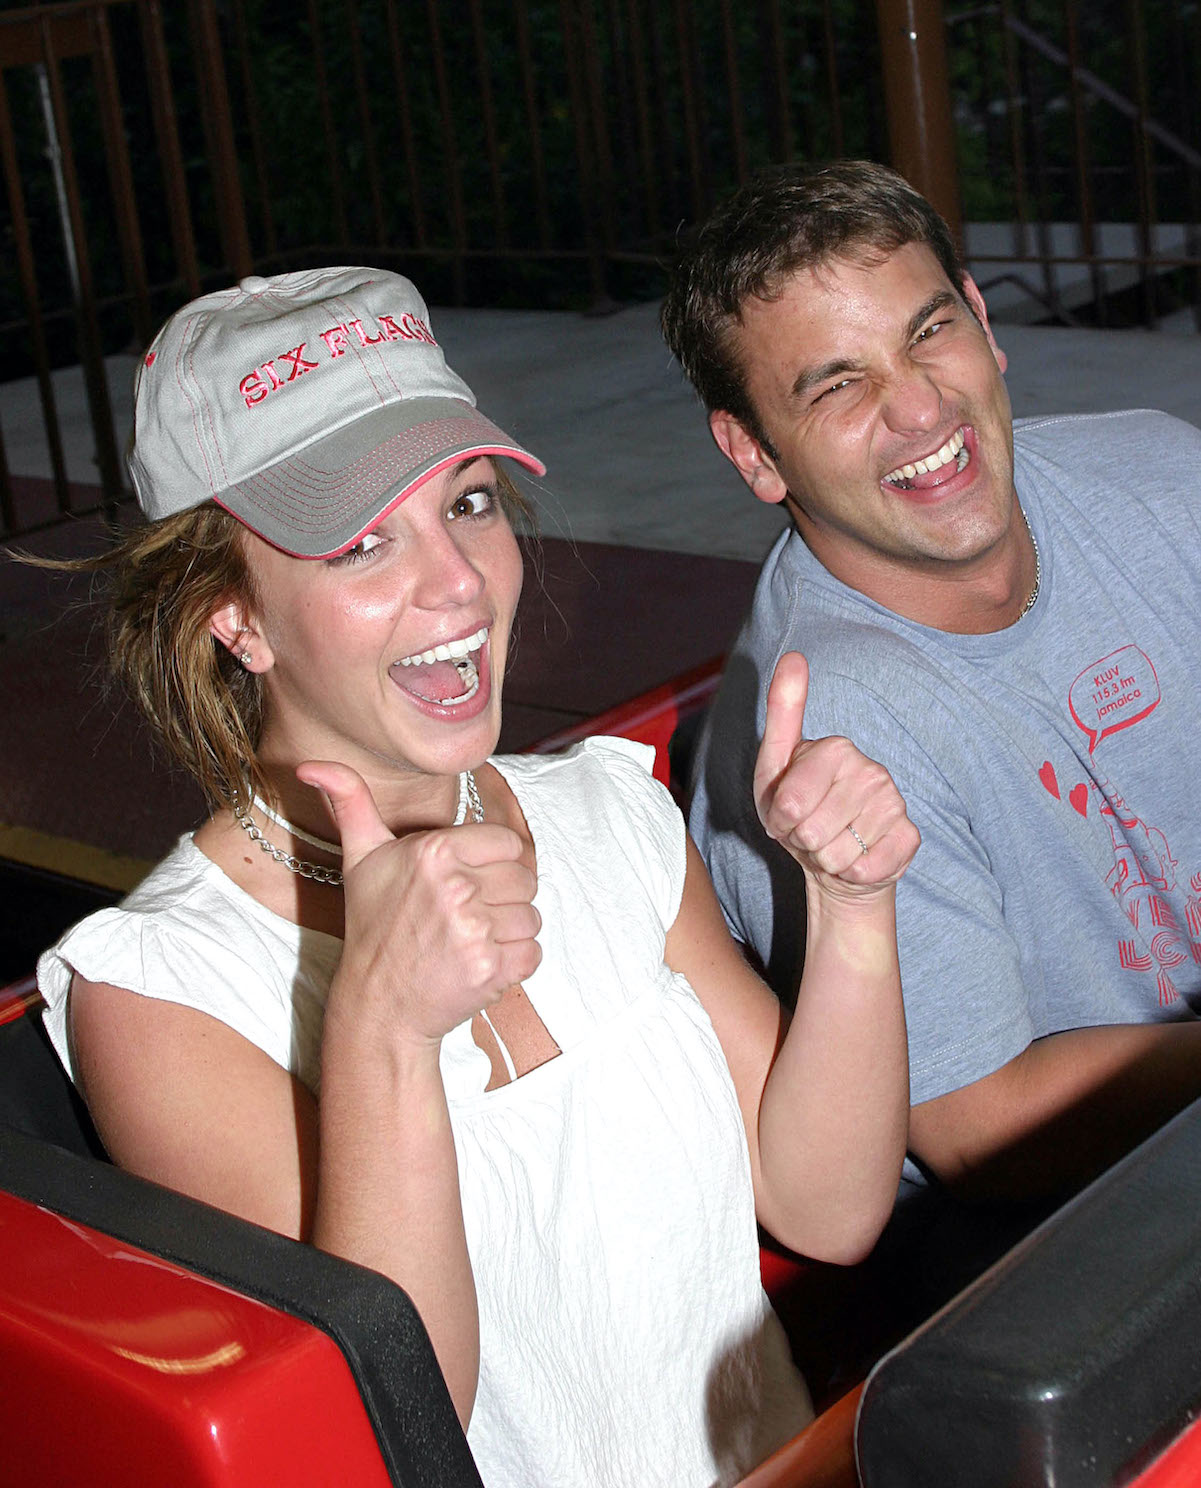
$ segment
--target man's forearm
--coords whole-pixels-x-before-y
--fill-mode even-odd
[[[1074,1030],[1041,1038],[997,1072],[964,1088],[912,1108],[909,1149],[939,1177],[967,1197],[1038,1197],[1074,1190],[1098,1174],[1201,1093],[1201,1022],[1149,1025],[1111,1025]]]

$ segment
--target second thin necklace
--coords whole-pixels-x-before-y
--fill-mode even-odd
[[[261,849],[282,866],[299,876],[336,887],[343,886],[344,878],[341,870],[312,863],[285,852],[267,839],[250,813],[236,803],[232,809],[238,824]],[[460,774],[457,812],[452,826],[464,825],[470,815],[471,822],[478,825],[484,822],[484,809],[473,771],[467,770]],[[291,823],[256,794],[251,798],[254,808],[295,838],[334,856],[342,857],[341,846],[311,834]]]

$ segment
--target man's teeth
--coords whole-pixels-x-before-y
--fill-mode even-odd
[[[468,658],[470,654],[479,650],[487,638],[488,628],[483,626],[479,631],[468,637],[440,644],[421,653],[416,653],[402,658],[392,664],[407,667],[437,661],[451,661],[457,664]],[[467,661],[472,671],[476,670],[473,662]]]
[[[958,460],[958,469],[962,470],[968,462],[969,453],[965,448],[964,430],[960,427],[939,450],[923,459],[901,466],[884,477],[885,481],[898,484],[911,479],[916,475],[929,473],[940,468],[953,459]]]

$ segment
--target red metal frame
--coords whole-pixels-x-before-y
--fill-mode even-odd
[[[1185,1429],[1172,1445],[1171,1445],[1130,1484],[1128,1488],[1196,1488],[1201,1481],[1201,1420],[1197,1420]]]
[[[19,1018],[32,1009],[41,1005],[42,999],[37,989],[36,978],[32,974],[8,986],[0,989],[0,1026]]]
[[[1,1483],[86,1483],[91,1488],[124,1488],[132,1482],[163,1482],[178,1488],[258,1488],[270,1482],[305,1488],[338,1483],[384,1488],[391,1482],[350,1371],[336,1344],[324,1333],[284,1313],[0,1190],[0,1377],[3,1381]]]
[[[597,716],[556,732],[531,746],[528,752],[541,754],[557,752],[587,737],[598,735],[618,736],[653,745],[656,751],[655,776],[665,785],[671,784],[668,748],[674,733],[681,722],[706,707],[716,691],[724,664],[724,657],[719,656]]]

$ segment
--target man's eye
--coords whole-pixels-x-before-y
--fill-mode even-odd
[[[926,327],[920,331],[915,339],[916,342],[928,341],[942,329],[944,322],[936,322]]]
[[[849,378],[840,380],[823,389],[817,396],[814,401],[820,401],[832,393],[836,393],[852,385],[852,379]]]
[[[479,517],[485,515],[491,510],[496,499],[494,491],[486,487],[479,487],[462,492],[455,500],[448,512],[448,519]]]

